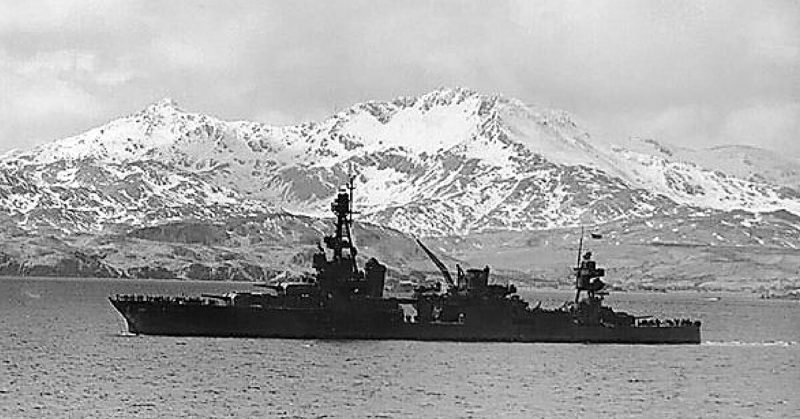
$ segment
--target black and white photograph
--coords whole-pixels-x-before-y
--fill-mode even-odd
[[[800,0],[688,0],[0,0],[0,418],[798,418],[800,412]]]

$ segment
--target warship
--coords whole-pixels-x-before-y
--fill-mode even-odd
[[[357,249],[353,240],[353,177],[330,205],[336,219],[334,235],[325,236],[312,259],[313,272],[295,280],[260,284],[259,291],[235,292],[184,297],[118,294],[109,297],[111,303],[125,319],[129,332],[134,334],[182,336],[325,339],[376,339],[445,341],[557,342],[638,344],[700,344],[700,322],[686,319],[661,321],[650,316],[636,316],[614,310],[603,304],[605,270],[597,267],[589,252],[581,256],[582,236],[575,273],[576,298],[553,310],[531,305],[517,295],[515,285],[489,283],[490,268],[464,270],[458,265],[455,280],[440,259],[417,239],[420,246],[442,273],[444,283],[416,287],[411,295],[406,297],[384,295],[387,267],[372,257],[360,268],[357,262]]]

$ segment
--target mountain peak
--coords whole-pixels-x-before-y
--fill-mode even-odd
[[[157,101],[153,102],[148,105],[138,113],[144,114],[169,115],[185,111],[179,106],[178,102],[173,99],[169,97],[165,97]]]
[[[403,108],[412,107],[420,107],[427,110],[433,107],[442,106],[449,106],[455,104],[460,104],[466,100],[475,98],[481,101],[494,98],[494,96],[483,95],[476,91],[465,87],[451,87],[441,86],[433,90],[413,96],[397,96],[390,104]],[[366,104],[385,103],[387,102],[377,102],[371,101]]]
[[[476,91],[468,88],[456,86],[457,87],[452,87],[440,86],[432,91],[422,95],[418,98],[424,102],[439,105],[449,105],[455,103],[459,103],[472,98],[483,99],[492,98],[489,96],[483,95]]]
[[[179,104],[173,99],[169,97],[165,97],[151,104],[150,106],[155,107],[156,107],[179,108]]]
[[[427,94],[425,95],[437,95],[444,96],[453,95],[472,96],[480,94],[475,90],[461,86],[440,86],[435,89]]]

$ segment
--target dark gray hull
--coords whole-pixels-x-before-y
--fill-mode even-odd
[[[576,343],[658,344],[700,344],[700,326],[695,324],[678,326],[634,326],[578,325],[566,314],[562,317],[554,316],[552,312],[539,317],[534,313],[531,317],[518,321],[503,320],[495,322],[489,321],[436,322],[414,323],[405,321],[402,315],[388,312],[374,313],[362,313],[332,310],[327,308],[269,308],[198,304],[160,303],[110,299],[112,303],[125,319],[130,333],[151,335],[225,337],[328,339],[376,339],[399,340],[450,341],[543,342]]]

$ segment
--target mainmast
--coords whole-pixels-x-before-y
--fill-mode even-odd
[[[605,276],[605,270],[602,268],[597,268],[595,261],[591,260],[592,252],[587,252],[582,255],[583,250],[584,228],[581,226],[581,235],[579,240],[579,244],[577,258],[577,264],[574,270],[576,277],[575,287],[576,289],[575,303],[578,303],[581,291],[586,291],[592,301],[596,293],[605,287],[605,283],[599,278]],[[602,235],[590,233],[590,238],[601,238]]]

